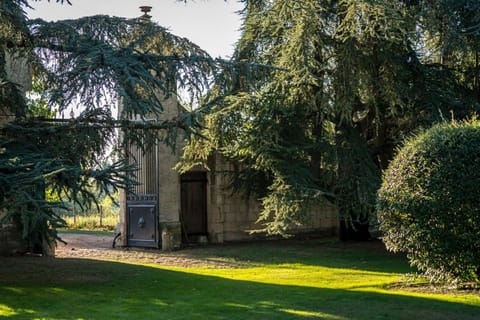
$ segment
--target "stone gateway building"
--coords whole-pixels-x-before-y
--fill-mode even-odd
[[[137,179],[140,183],[135,189],[135,194],[121,193],[120,198],[120,229],[121,235],[120,244],[124,246],[135,246],[159,248],[166,250],[176,249],[187,243],[222,243],[228,241],[237,241],[257,239],[264,236],[249,232],[262,227],[256,223],[261,204],[253,198],[247,199],[241,194],[233,193],[229,187],[229,178],[223,173],[233,171],[234,167],[219,156],[213,156],[210,171],[200,169],[180,174],[173,169],[181,158],[181,147],[174,151],[160,143],[144,153],[134,146],[127,149],[127,155],[132,163],[136,163],[139,168]],[[306,232],[324,236],[330,236],[336,233],[338,225],[337,215],[333,206],[325,206],[312,211],[310,225],[292,230],[296,233]],[[164,101],[164,118],[159,120],[171,119],[179,115],[180,107],[175,98]]]
[[[120,193],[120,245],[158,248],[169,250],[180,248],[183,244],[196,243],[222,243],[228,241],[237,241],[257,239],[263,235],[249,232],[262,227],[256,223],[261,204],[253,198],[247,199],[240,194],[233,193],[229,187],[229,177],[223,173],[233,171],[235,167],[218,155],[212,157],[211,171],[197,169],[181,175],[173,169],[181,157],[181,147],[174,152],[162,143],[158,143],[152,148],[144,153],[136,146],[129,147],[126,154],[130,162],[138,165],[137,180],[141,183],[134,188],[134,194]],[[338,226],[336,211],[333,207],[326,206],[312,211],[310,224],[303,228],[296,228],[295,232],[305,232],[328,236],[335,234]],[[0,255],[8,255],[16,251],[22,251],[25,246],[18,231],[13,224],[2,224],[0,228]],[[19,59],[8,59],[7,70],[10,80],[22,85],[25,91],[31,89],[31,75],[29,67]],[[160,120],[173,119],[181,113],[181,107],[174,97],[163,100],[164,111]],[[13,119],[10,114],[1,114],[0,125],[7,123]]]

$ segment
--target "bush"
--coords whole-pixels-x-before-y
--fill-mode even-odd
[[[407,140],[385,172],[377,200],[377,211],[380,229],[383,233],[383,240],[389,250],[406,252],[411,263],[421,271],[432,281],[456,280],[465,281],[480,281],[480,122],[476,120],[460,123],[455,122],[436,126]]]

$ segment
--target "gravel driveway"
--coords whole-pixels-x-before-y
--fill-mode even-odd
[[[233,267],[228,263],[204,257],[195,257],[195,249],[184,249],[179,251],[169,252],[165,252],[158,249],[134,248],[121,248],[123,247],[112,248],[113,236],[102,236],[86,234],[58,234],[68,244],[58,243],[56,248],[55,255],[58,258],[76,258],[114,261],[131,263],[150,264],[184,267],[199,267],[226,268]]]

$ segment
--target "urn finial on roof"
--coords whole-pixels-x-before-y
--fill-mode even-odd
[[[147,13],[151,12],[152,6],[141,6],[139,7],[141,11],[142,12],[143,12],[142,18],[146,18],[149,19],[152,17]]]

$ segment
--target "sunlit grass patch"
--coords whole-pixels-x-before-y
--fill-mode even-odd
[[[352,289],[366,287],[384,286],[398,281],[401,275],[396,273],[390,273],[361,270],[315,266],[294,264],[296,265],[281,264],[262,267],[227,269],[220,269],[200,268],[196,269],[188,268],[170,268],[168,269],[187,272],[202,275],[216,276],[233,280],[252,281],[260,283],[301,286],[322,288],[341,289]]]
[[[0,315],[6,317],[8,317],[13,316],[17,314],[14,310],[6,305],[2,304],[0,304]]]
[[[101,220],[99,215],[79,215],[75,217],[69,216],[63,217],[66,222],[69,229],[91,230],[108,231],[113,232],[119,222],[119,215],[115,214],[103,216]]]
[[[334,315],[321,312],[316,312],[306,311],[291,309],[280,309],[280,311],[296,316],[300,316],[310,318],[314,318],[328,320],[347,320],[347,318],[341,317]]]

